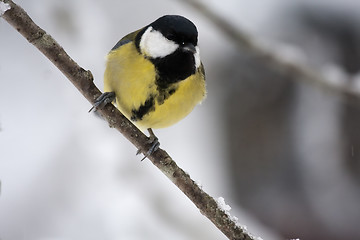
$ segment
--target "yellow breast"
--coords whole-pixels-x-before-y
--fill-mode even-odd
[[[184,80],[170,85],[176,91],[162,101],[160,95],[158,88],[155,82],[156,78],[156,71],[154,65],[140,54],[132,43],[128,43],[110,52],[107,58],[107,63],[104,78],[104,92],[115,92],[116,98],[116,104],[120,111],[130,120],[134,110],[138,109],[145,104],[145,101],[151,96],[154,100],[154,105],[152,109],[140,119],[134,122],[140,129],[149,128],[162,128],[174,124],[188,115],[199,102],[204,98],[206,93],[205,86],[205,81],[203,73],[199,69],[195,74]]]

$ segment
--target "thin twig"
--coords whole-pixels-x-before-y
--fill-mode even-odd
[[[94,104],[95,99],[102,93],[99,90],[94,84],[91,72],[83,69],[75,62],[53,38],[42,29],[36,25],[23,9],[10,0],[0,0],[0,4],[8,4],[11,8],[5,12],[2,17],[25,37],[31,43],[36,47],[66,76],[91,104]],[[148,157],[153,164],[157,167],[197,206],[201,213],[213,222],[215,226],[227,236],[230,240],[249,240],[254,239],[235,222],[229,214],[219,207],[216,201],[199,187],[190,177],[190,176],[181,169],[164,150],[159,149]],[[147,137],[120,113],[111,103],[102,108],[97,111],[108,121],[111,126],[115,128],[127,138],[132,143],[143,152],[147,152],[149,145],[147,142]]]
[[[309,82],[309,83],[320,86],[324,89],[346,97],[360,104],[360,89],[352,84],[351,79],[344,78],[337,81],[332,81],[322,74],[298,62],[293,62],[283,58],[280,54],[278,54],[263,46],[253,39],[247,34],[211,9],[207,3],[197,0],[180,0],[183,2],[194,8],[211,22],[227,37],[237,46],[243,51],[246,50],[257,56],[271,66],[289,76],[293,79]]]

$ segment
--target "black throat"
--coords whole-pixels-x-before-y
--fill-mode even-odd
[[[155,66],[157,73],[157,77],[156,82],[159,88],[165,89],[170,85],[177,82],[184,80],[188,77],[195,73],[196,69],[195,68],[195,59],[193,53],[182,51],[180,48],[170,55],[166,56],[167,57],[153,59],[149,59]]]

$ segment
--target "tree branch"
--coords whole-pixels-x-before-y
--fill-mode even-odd
[[[2,16],[11,25],[31,43],[37,48],[63,73],[84,96],[93,105],[95,100],[101,93],[97,87],[93,84],[93,77],[90,71],[85,70],[78,65],[51,36],[33,22],[32,20],[22,8],[10,0],[0,0],[0,14],[5,11]],[[236,240],[250,240],[254,238],[238,225],[228,213],[218,205],[216,201],[199,187],[190,177],[190,176],[181,169],[164,150],[159,149],[147,158],[157,167],[196,205],[200,212],[213,222],[216,227],[226,235],[229,239]],[[143,152],[147,152],[149,145],[147,142],[147,137],[139,130],[110,103],[103,108],[97,111],[108,121],[109,125],[115,128],[121,133],[133,144]],[[6,9],[10,6],[9,10]]]
[[[360,104],[360,89],[353,84],[350,78],[342,77],[344,78],[337,81],[330,80],[326,75],[314,70],[299,62],[290,61],[284,58],[281,54],[277,54],[274,50],[268,49],[261,45],[247,34],[213,11],[205,4],[198,0],[180,0],[186,3],[195,9],[210,21],[221,31],[237,46],[242,50],[246,50],[254,54],[274,68],[295,79],[305,81],[323,88],[324,89],[346,97]]]

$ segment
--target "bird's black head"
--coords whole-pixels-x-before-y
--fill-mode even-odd
[[[175,42],[180,45],[185,44],[193,44],[193,46],[197,46],[197,40],[198,34],[196,26],[188,19],[178,15],[166,15],[161,17],[149,25],[152,26],[154,30],[161,32],[164,37]]]
[[[195,25],[189,20],[181,16],[175,15],[166,15],[161,17],[141,30],[136,38],[135,43],[140,53],[153,62],[157,70],[159,77],[164,82],[171,83],[186,79],[186,78],[195,73],[196,69],[201,65],[200,61],[199,48],[197,47],[198,37],[198,33]]]

